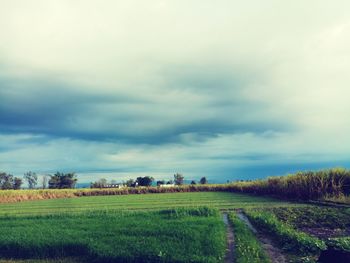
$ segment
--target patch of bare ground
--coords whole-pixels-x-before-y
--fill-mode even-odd
[[[223,213],[223,220],[226,226],[227,232],[227,245],[225,259],[224,263],[230,263],[234,262],[234,236],[232,227],[228,219],[228,215],[227,213]]]
[[[263,248],[265,250],[269,257],[272,263],[286,263],[288,262],[286,257],[283,253],[281,249],[279,249],[277,245],[266,235],[260,231],[257,231],[246,216],[243,213],[239,212],[238,215],[241,220],[246,223],[247,226],[254,232],[258,239],[260,241]]]
[[[333,229],[324,227],[320,228],[309,228],[306,227],[298,229],[301,231],[311,235],[312,236],[322,239],[338,237],[350,236],[350,229]]]

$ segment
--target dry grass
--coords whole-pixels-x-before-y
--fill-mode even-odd
[[[165,193],[188,192],[197,192],[220,191],[229,191],[230,185],[201,185],[199,186],[181,186],[169,188],[153,187],[122,188],[122,189],[113,188],[105,189],[56,189],[34,190],[4,190],[0,191],[0,203],[21,202],[21,201],[36,200],[50,199],[63,198],[71,198],[85,196],[117,195],[139,194],[156,193]]]

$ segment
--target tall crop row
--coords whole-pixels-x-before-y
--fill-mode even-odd
[[[248,182],[239,182],[232,185],[232,190],[249,193],[277,196],[288,199],[309,200],[317,200],[329,197],[340,197],[350,194],[350,171],[345,169],[338,168],[336,169],[322,170],[318,171],[298,172],[298,173],[285,176],[271,177],[265,180],[259,180]]]

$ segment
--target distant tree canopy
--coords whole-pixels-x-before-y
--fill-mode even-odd
[[[23,177],[25,181],[27,181],[29,189],[32,189],[36,187],[38,181],[38,177],[36,173],[30,171],[26,173],[25,173]]]
[[[125,183],[126,186],[129,187],[134,187],[135,185],[135,180],[131,179],[128,179]]]
[[[59,189],[74,188],[77,181],[77,175],[74,173],[68,173],[66,174],[58,172],[56,174],[52,175],[50,175],[50,178],[48,182],[48,185],[50,189]]]
[[[157,186],[164,185],[165,183],[165,181],[164,180],[160,180],[156,182]]]
[[[49,175],[43,175],[41,181],[41,185],[42,189],[46,189],[47,187],[47,186]]]
[[[151,186],[151,185],[154,180],[154,178],[149,176],[144,176],[146,177],[137,177],[136,182],[138,185],[139,186]]]
[[[13,175],[2,172],[0,172],[0,189],[4,190],[13,189],[17,190],[21,188],[22,183],[22,179],[13,176]]]
[[[195,185],[196,183],[195,179],[194,181],[193,179],[191,182],[191,185]]]
[[[202,177],[200,180],[200,184],[207,184],[208,182],[206,177]]]
[[[107,179],[103,178],[101,179],[100,179],[97,181],[93,183],[91,183],[91,188],[102,188],[106,187],[107,183]]]
[[[17,190],[21,189],[21,186],[23,182],[21,178],[15,177],[14,178],[13,189],[16,190]]]
[[[182,174],[178,173],[177,173],[175,174],[174,175],[174,181],[175,185],[183,185],[184,183],[184,176]]]

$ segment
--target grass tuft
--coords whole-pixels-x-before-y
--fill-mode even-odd
[[[234,233],[235,243],[235,262],[240,263],[269,263],[271,262],[267,255],[261,246],[261,245],[257,238],[247,226],[246,224],[239,219],[235,213],[229,213],[229,219],[232,224]]]

